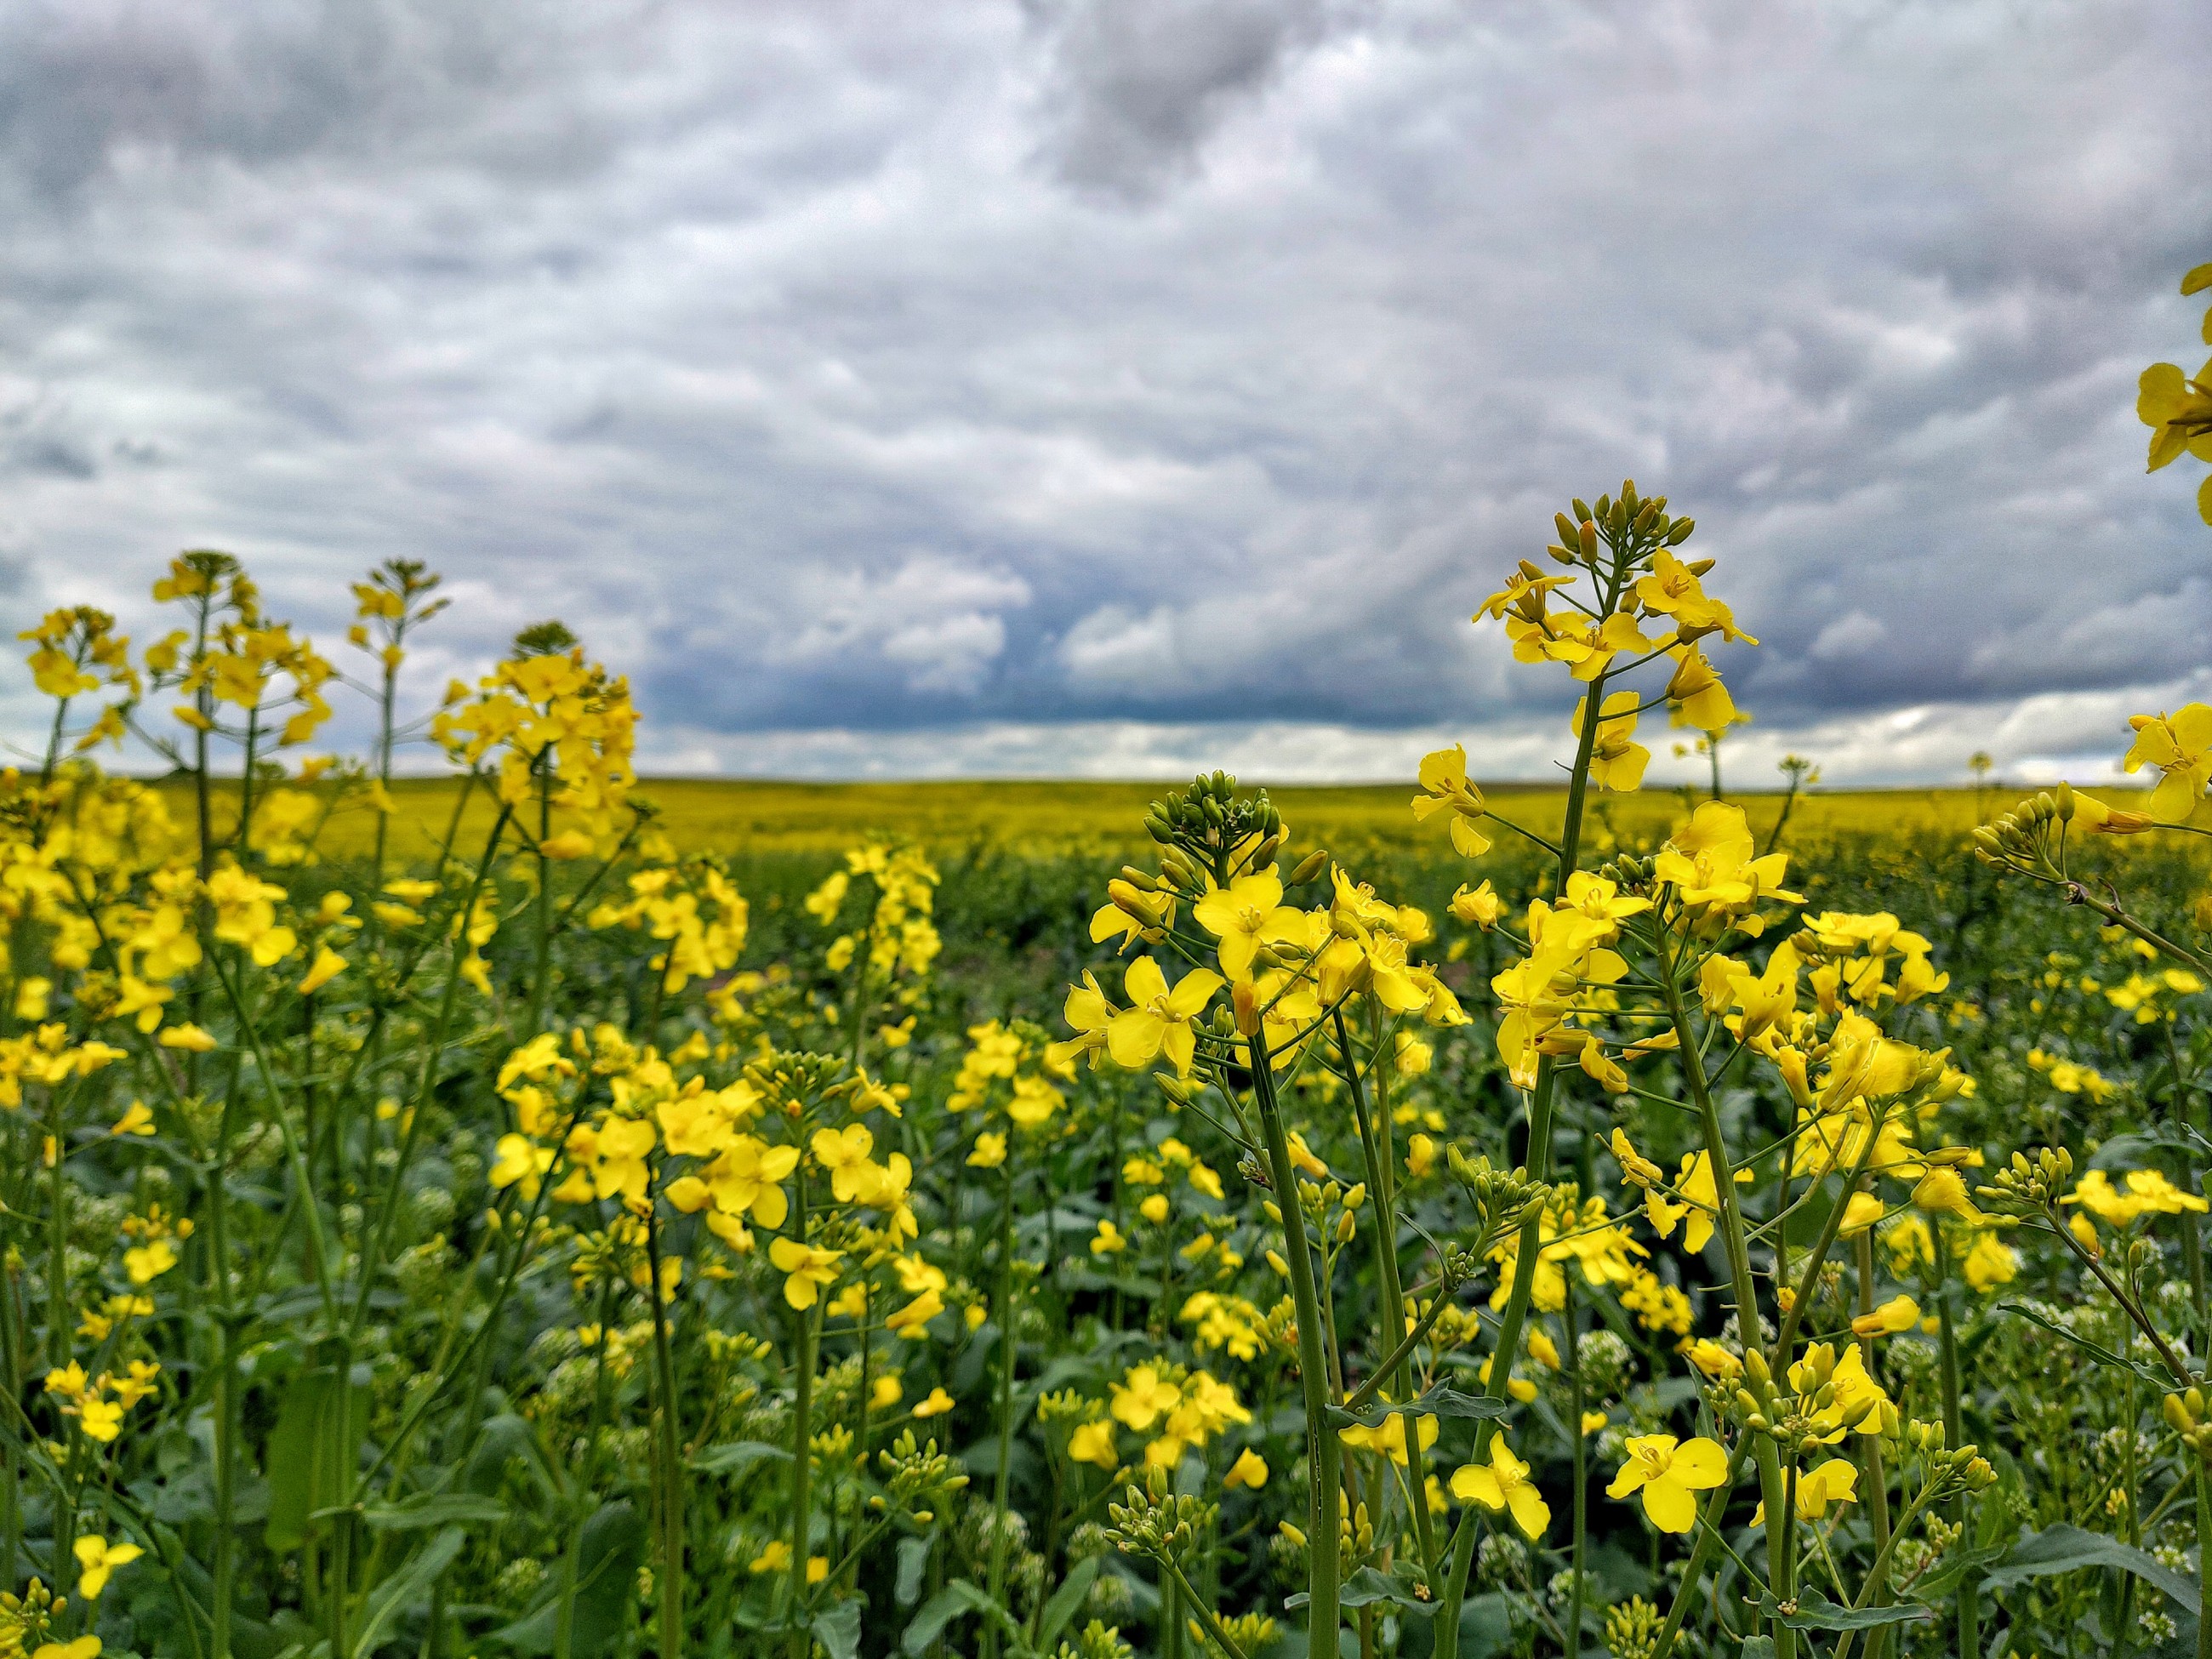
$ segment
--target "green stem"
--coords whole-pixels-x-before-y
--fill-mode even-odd
[[[1012,1302],[1012,1224],[1014,1188],[1014,1161],[1011,1150],[1002,1165],[1001,1198],[998,1231],[999,1268],[997,1294],[1000,1375],[997,1411],[997,1461],[994,1492],[993,1532],[988,1579],[988,1595],[994,1603],[1003,1603],[1006,1556],[1009,1542],[1008,1512],[1016,1354],[1016,1315]],[[1000,1635],[994,1624],[987,1624],[981,1647],[986,1659],[996,1659]]]
[[[794,1310],[796,1364],[793,1425],[792,1553],[788,1613],[793,1624],[789,1644],[790,1659],[809,1659],[812,1639],[804,1626],[797,1624],[806,1599],[806,1570],[811,1546],[811,1449],[812,1395],[818,1304],[813,1308]],[[791,1237],[804,1243],[808,1218],[807,1185],[803,1162],[796,1176]]]
[[[658,1594],[661,1659],[679,1659],[684,1635],[684,1532],[683,1467],[677,1419],[678,1401],[662,1280],[657,1206],[647,1215],[647,1261],[653,1323],[654,1379],[659,1396],[655,1460],[660,1466],[660,1504],[664,1579]]]
[[[1887,1479],[1881,1435],[1859,1435],[1863,1482],[1862,1494],[1878,1557],[1887,1555],[1891,1536]],[[1875,1267],[1871,1225],[1859,1232],[1856,1244],[1859,1312],[1869,1315],[1874,1309]],[[1882,1659],[1887,1631],[1878,1626],[1869,1634],[1867,1647],[1868,1659]],[[1874,1338],[1861,1338],[1862,1358],[1870,1375],[1875,1375]],[[1874,1605],[1887,1605],[1887,1591],[1877,1588]]]
[[[1248,1039],[1255,1101],[1284,1231],[1298,1344],[1299,1368],[1312,1479],[1309,1508],[1309,1593],[1308,1652],[1322,1659],[1335,1659],[1340,1627],[1341,1449],[1336,1430],[1328,1420],[1330,1393],[1322,1316],[1310,1243],[1298,1197],[1298,1178],[1274,1089],[1271,1058],[1263,1030],[1255,1030]]]
[[[1949,1270],[1948,1249],[1940,1221],[1931,1231],[1935,1258],[1935,1271],[1942,1286],[1938,1300],[1940,1377],[1947,1445],[1954,1449],[1965,1444],[1960,1381],[1955,1328],[1955,1294]],[[1971,1572],[1961,1581],[1957,1599],[1957,1652],[1965,1659],[1978,1659],[1978,1583]],[[1952,1504],[1952,1522],[1963,1528],[1967,1522],[1966,1500],[1962,1495]],[[2128,1431],[2131,1442],[2134,1431],[2131,1424]]]

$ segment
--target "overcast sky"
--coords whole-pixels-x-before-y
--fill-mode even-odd
[[[1636,480],[1698,518],[1716,589],[1765,645],[1722,657],[1744,708],[1746,781],[1795,746],[1840,780],[1948,781],[1984,747],[2012,770],[2095,775],[2124,745],[2124,714],[2212,692],[2212,537],[2193,515],[2194,463],[2145,478],[2133,382],[2148,362],[2202,353],[2179,274],[2212,254],[2212,13],[2197,0],[1500,3],[1498,0],[607,0],[498,6],[471,0],[0,0],[0,621],[91,599],[151,631],[145,586],[175,550],[216,544],[246,558],[279,612],[337,644],[349,577],[394,554],[431,560],[455,594],[419,689],[483,666],[518,626],[557,614],[632,680],[647,713],[647,769],[786,774],[1156,774],[1218,763],[1268,776],[1396,777],[1437,739],[1467,739],[1478,775],[1539,776],[1561,748],[1570,690],[1468,616],[1566,501]],[[26,675],[7,672],[0,726],[40,728]]]

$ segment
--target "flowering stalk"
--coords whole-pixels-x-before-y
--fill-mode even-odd
[[[1330,1389],[1322,1317],[1304,1216],[1297,1197],[1297,1176],[1275,1091],[1272,1061],[1263,1024],[1256,1024],[1245,1038],[1255,1106],[1283,1229],[1296,1324],[1308,1451],[1312,1474],[1310,1507],[1308,1649],[1327,1656],[1335,1652],[1340,1626],[1340,1534],[1341,1527],[1341,1454],[1337,1431],[1328,1419]]]
[[[988,1574],[988,1594],[994,1603],[1003,1602],[1006,1559],[1011,1531],[1008,1510],[1017,1346],[1017,1317],[1012,1299],[1013,1209],[1015,1161],[1010,1150],[1001,1166],[1001,1190],[998,1229],[998,1267],[997,1304],[1000,1366],[997,1403],[997,1465],[994,1477],[992,1545]],[[995,1659],[999,1648],[999,1632],[995,1623],[987,1622],[981,1648],[987,1659]],[[1016,1137],[1008,1135],[1010,1147]]]

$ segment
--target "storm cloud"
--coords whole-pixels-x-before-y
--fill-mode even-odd
[[[2195,520],[2187,466],[2144,479],[2135,375],[2200,347],[2175,277],[2210,256],[2212,14],[2181,0],[1449,4],[1410,0],[767,0],[498,6],[473,0],[17,1],[0,21],[0,619],[90,599],[152,629],[146,584],[176,549],[219,544],[246,558],[279,612],[325,635],[343,630],[345,579],[390,556],[429,559],[461,602],[435,625],[420,689],[483,667],[518,626],[558,614],[632,679],[647,709],[647,767],[794,774],[1158,772],[1221,761],[1270,776],[1394,776],[1427,744],[1463,738],[1485,775],[1542,775],[1573,696],[1467,618],[1567,501],[1636,480],[1697,517],[1718,590],[1764,645],[1726,655],[1754,762],[1800,747],[1838,778],[1945,779],[1977,748],[2029,773],[2104,768],[2128,712],[2212,692],[2212,539]],[[0,724],[38,728],[25,676],[0,690]]]

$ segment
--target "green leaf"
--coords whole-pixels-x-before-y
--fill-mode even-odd
[[[1328,1407],[1324,1418],[1331,1425],[1340,1429],[1353,1426],[1380,1427],[1389,1416],[1404,1414],[1463,1419],[1494,1419],[1507,1415],[1510,1408],[1504,1401],[1481,1395],[1469,1395],[1440,1385],[1410,1403],[1373,1405],[1355,1413],[1336,1405]]]
[[[297,1371],[286,1386],[277,1418],[264,1450],[269,1504],[264,1539],[272,1551],[287,1552],[299,1548],[307,1540],[312,1516],[341,1501],[340,1474],[356,1468],[368,1423],[369,1391],[344,1387],[339,1369],[325,1365]],[[337,1420],[342,1410],[351,1420],[342,1425]]]
[[[603,1505],[583,1526],[578,1543],[578,1569],[572,1627],[572,1659],[599,1659],[615,1650],[624,1633],[646,1544],[646,1531],[629,1501],[620,1500]],[[549,1590],[541,1603],[516,1621],[494,1632],[491,1638],[523,1655],[549,1654],[553,1651],[559,1611],[556,1590]],[[549,1564],[549,1579],[557,1587],[561,1565],[557,1558]]]
[[[896,1572],[894,1594],[897,1605],[902,1607],[912,1607],[920,1599],[926,1569],[934,1537],[933,1534],[925,1536],[900,1538],[896,1548]]]
[[[690,1458],[689,1467],[697,1472],[713,1474],[742,1474],[761,1462],[790,1462],[793,1455],[787,1449],[768,1443],[745,1441],[720,1443],[703,1449]]]
[[[355,1650],[361,1654],[370,1654],[385,1638],[392,1623],[413,1603],[428,1597],[435,1581],[459,1553],[466,1534],[455,1526],[441,1532],[427,1542],[369,1595],[363,1620],[355,1640]]]
[[[1036,1644],[1040,1651],[1051,1651],[1063,1631],[1080,1612],[1085,1598],[1103,1566],[1103,1557],[1091,1556],[1079,1561],[1045,1606]]]
[[[911,1659],[919,1659],[965,1608],[963,1599],[950,1586],[936,1594],[909,1622],[901,1638],[901,1650]]]
[[[1998,1591],[2032,1579],[2095,1567],[2111,1567],[2130,1572],[2165,1594],[2192,1614],[2201,1614],[2201,1600],[2197,1582],[2160,1564],[2148,1553],[2107,1535],[2092,1533],[2068,1525],[2058,1525],[2039,1534],[2024,1534],[2004,1565],[1988,1572],[1983,1579],[1984,1587]]]
[[[1759,1607],[1762,1619],[1778,1620],[1789,1629],[1834,1632],[1867,1629],[1883,1626],[1924,1620],[1932,1616],[1929,1609],[1913,1603],[1859,1609],[1831,1601],[1817,1590],[1807,1589],[1799,1594],[1796,1612],[1784,1613],[1771,1595],[1762,1595]]]
[[[507,1518],[506,1506],[493,1498],[466,1493],[420,1493],[395,1504],[371,1504],[362,1510],[362,1520],[369,1528],[385,1531],[416,1529],[473,1522],[496,1523]]]
[[[808,1627],[831,1659],[857,1659],[861,1630],[861,1606],[858,1600],[845,1600],[816,1615]]]
[[[1423,1601],[1414,1595],[1409,1587],[1370,1566],[1360,1568],[1345,1581],[1340,1595],[1340,1606],[1350,1609],[1385,1603],[1396,1605],[1425,1617],[1434,1614],[1435,1604]]]
[[[2007,1302],[1996,1304],[1996,1312],[2014,1314],[2082,1349],[2100,1363],[2128,1371],[2161,1392],[2173,1386],[2170,1376],[2136,1364],[2051,1321],[2023,1304]]]

